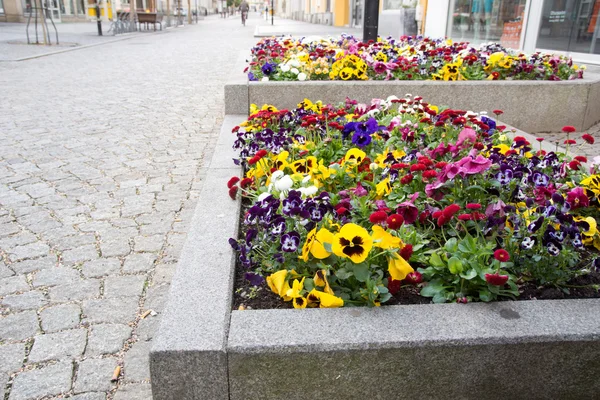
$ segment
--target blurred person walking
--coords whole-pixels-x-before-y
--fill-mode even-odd
[[[247,4],[246,0],[242,0],[241,5],[240,3],[239,9],[241,12],[242,23],[245,27],[245,23],[248,15],[249,7],[248,2]]]

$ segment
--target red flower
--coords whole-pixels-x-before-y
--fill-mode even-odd
[[[457,218],[462,221],[467,221],[472,219],[472,215],[470,214],[459,214]]]
[[[388,217],[387,216],[386,222],[389,228],[394,230],[400,228],[401,226],[404,222],[404,218],[399,214],[393,214]]]
[[[442,214],[437,220],[437,225],[440,227],[444,225],[450,221],[451,219],[451,217],[448,217]]]
[[[411,183],[413,179],[413,176],[410,174],[408,174],[401,178],[400,182],[404,185]]]
[[[391,166],[391,169],[401,169],[408,168],[409,166],[409,164],[403,163],[396,163]]]
[[[594,137],[586,133],[582,135],[582,139],[587,143],[590,144],[594,144],[595,140]]]
[[[444,216],[449,219],[460,210],[460,206],[456,204],[452,204],[448,206],[442,211],[443,216]]]
[[[418,163],[410,166],[410,171],[412,172],[421,171],[425,171],[427,167],[424,164]]]
[[[505,125],[497,125],[497,127],[496,127],[498,131],[502,132],[503,131],[507,128],[506,127]]]
[[[236,199],[236,195],[238,190],[238,187],[236,186],[232,186],[229,190],[229,196],[234,200]]]
[[[400,290],[401,286],[401,281],[397,280],[393,280],[390,276],[390,278],[388,278],[388,289],[390,294],[394,295]]]
[[[499,115],[503,114],[503,111],[501,110],[495,109],[497,110],[493,110],[493,113],[497,115]]]
[[[340,207],[335,209],[336,213],[340,216],[345,215],[348,211],[348,209],[344,207]]]
[[[565,140],[564,143],[566,145],[572,145],[576,144],[576,141],[572,139],[567,139],[569,140]]]
[[[405,244],[403,248],[400,251],[400,256],[407,261],[412,257],[413,251],[413,246],[410,244]]]
[[[570,169],[575,170],[579,169],[579,168],[581,164],[578,160],[573,160],[569,162],[568,165]]]
[[[252,178],[245,178],[240,181],[240,187],[245,188],[252,184],[253,181]]]
[[[539,142],[541,142],[545,140],[545,139],[541,137],[539,137],[535,139]]]
[[[472,215],[472,219],[476,221],[483,220],[487,217],[486,216],[484,213],[477,212],[475,212],[470,215]]]
[[[584,156],[575,156],[574,159],[580,162],[585,163],[589,160]]]
[[[460,297],[456,299],[456,302],[460,304],[466,304],[468,303],[468,299],[465,297]]]
[[[254,156],[248,160],[248,164],[251,165],[253,165],[257,163],[260,159],[260,157]]]
[[[424,171],[422,175],[424,179],[429,179],[434,178],[437,176],[437,172],[433,170],[426,170],[428,171]]]
[[[499,286],[504,286],[508,280],[509,276],[507,275],[501,275],[498,273],[494,273],[496,274],[485,274],[485,278],[486,282],[492,285]]]
[[[501,262],[505,262],[509,260],[510,259],[510,255],[509,254],[506,250],[502,249],[499,249],[494,252],[494,258],[499,261]]]
[[[563,132],[567,133],[571,133],[576,131],[576,128],[572,126],[564,126],[562,129]]]
[[[437,169],[441,169],[445,167],[448,163],[443,161],[442,161],[435,163],[435,168]]]
[[[383,211],[376,211],[371,214],[369,218],[370,222],[374,224],[379,224],[384,222],[387,218],[387,214]]]
[[[236,176],[235,176],[231,178],[230,179],[227,184],[227,187],[230,188],[235,185],[239,180],[240,182],[240,178]]]
[[[255,156],[259,157],[260,158],[261,158],[267,155],[269,153],[266,150],[262,149],[258,151],[257,152]]]
[[[481,209],[481,204],[477,203],[467,203],[466,208],[470,210],[476,210]]]
[[[416,285],[422,282],[422,274],[416,271],[415,271],[408,274],[405,279],[406,282],[413,285]]]

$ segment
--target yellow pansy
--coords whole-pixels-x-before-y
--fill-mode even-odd
[[[349,150],[348,150],[344,158],[346,164],[347,163],[351,163],[352,165],[356,165],[361,164],[365,157],[366,157],[366,153],[363,151],[357,148],[353,148]]]
[[[324,246],[324,243],[332,244],[334,240],[334,234],[322,227],[317,233],[315,228],[308,233],[307,238],[302,250],[302,255],[298,257],[307,263],[308,259],[308,253],[312,254],[314,258],[320,259],[324,259],[328,257],[331,253],[326,250]]]
[[[334,292],[331,288],[327,279],[327,271],[324,269],[322,269],[317,271],[314,278],[314,282],[315,286],[322,287],[324,287],[324,291],[332,295],[334,294]]]
[[[403,249],[404,245],[401,239],[394,236],[378,225],[374,225],[372,229],[373,229],[372,240],[373,238],[373,246],[378,247],[384,249]]]
[[[265,279],[270,289],[275,293],[282,297],[284,301],[288,301],[292,298],[287,296],[287,293],[290,288],[287,278],[288,274],[288,270],[280,270],[270,275]]]
[[[339,75],[342,80],[349,80],[352,76],[354,72],[354,71],[352,68],[346,67],[341,70]]]
[[[393,253],[388,259],[388,271],[393,280],[401,280],[405,279],[408,274],[415,270],[410,266],[408,262],[397,253]]]
[[[587,223],[588,227],[589,228],[584,231],[582,231],[582,234],[586,236],[591,237],[595,235],[598,231],[597,230],[597,224],[596,220],[592,217],[574,217],[574,220],[578,222],[583,222]]]
[[[391,185],[390,180],[391,179],[387,178],[382,181],[376,185],[376,189],[377,197],[382,197],[391,193]]]
[[[358,225],[351,223],[344,225],[340,230],[340,232],[335,235],[332,247],[333,252],[338,256],[344,258],[350,258],[351,261],[355,263],[361,263],[366,259],[373,245],[373,241],[366,229]]]
[[[318,304],[320,308],[335,308],[344,306],[344,301],[339,297],[313,289],[308,295],[307,299],[310,305],[316,306]]]
[[[286,295],[287,297],[292,298],[302,297],[301,292],[304,288],[304,283],[305,279],[303,276],[302,280],[295,279],[292,284],[291,288],[287,290]]]

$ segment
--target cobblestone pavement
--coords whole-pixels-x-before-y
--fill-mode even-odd
[[[591,163],[595,157],[600,157],[600,123],[583,132],[577,132],[569,134],[569,138],[577,141],[576,145],[572,146],[570,152],[575,155],[582,155],[588,158],[589,163]],[[542,137],[547,141],[554,143],[561,147],[565,146],[564,142],[567,138],[566,134],[562,132],[558,133],[543,133],[537,134],[538,137]],[[580,137],[585,133],[590,134],[594,139],[594,144],[588,144]],[[600,159],[596,162],[600,164]]]
[[[0,63],[0,294],[0,399],[11,400],[70,398],[80,400],[114,399],[123,400],[151,399],[149,380],[148,352],[163,310],[170,283],[188,228],[202,181],[202,166],[214,146],[223,113],[223,87],[240,52],[255,43],[252,26],[242,27],[238,17],[223,20],[213,17],[194,25],[132,39],[21,62]],[[118,382],[110,382],[116,366],[122,367]]]

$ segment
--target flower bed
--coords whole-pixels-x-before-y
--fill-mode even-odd
[[[530,282],[567,289],[573,279],[599,269],[600,234],[595,220],[600,217],[600,177],[595,159],[591,171],[583,165],[589,160],[572,154],[573,147],[595,141],[589,134],[575,140],[568,137],[573,128],[564,126],[566,153],[545,152],[522,137],[513,137],[492,118],[459,110],[439,109],[418,97],[401,99],[392,97],[365,105],[348,100],[339,106],[326,106],[306,100],[294,110],[278,110],[270,105],[253,111],[247,121],[234,129],[241,163],[247,171],[244,178],[233,177],[228,183],[231,198],[240,193],[250,201],[244,218],[245,238],[231,241],[249,282],[257,286],[265,285],[298,309],[309,306],[380,305],[402,290],[419,286],[421,296],[431,297],[434,302],[490,301],[503,297],[518,297],[520,287]]]
[[[471,47],[468,42],[453,42],[449,40],[418,37],[403,37],[399,40],[385,39],[365,43],[349,35],[343,35],[339,38],[309,42],[287,38],[263,38],[252,50],[252,59],[246,71],[250,81],[258,80],[265,81],[344,80],[506,80],[569,80],[583,78],[583,69],[573,63],[571,58],[559,55],[536,53],[530,55],[507,49],[496,43],[483,45],[478,48]]]

